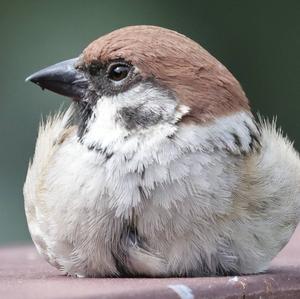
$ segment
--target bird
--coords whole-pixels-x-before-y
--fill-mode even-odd
[[[300,219],[300,163],[299,156],[292,143],[277,127],[276,122],[255,115],[252,111],[247,97],[240,84],[226,67],[195,41],[173,30],[147,25],[139,25],[120,28],[102,36],[89,44],[79,56],[47,67],[33,74],[26,79],[45,89],[70,98],[70,105],[40,123],[34,156],[29,165],[24,188],[25,213],[32,239],[39,253],[52,265],[67,275],[75,277],[185,277],[241,275],[254,274],[267,271],[271,261],[288,242]]]

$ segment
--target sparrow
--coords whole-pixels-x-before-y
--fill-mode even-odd
[[[77,277],[136,277],[205,276],[251,274],[265,271],[271,261],[289,240],[299,221],[300,215],[300,159],[292,144],[276,127],[275,122],[254,118],[248,100],[241,86],[228,69],[197,43],[185,36],[174,31],[154,26],[131,26],[119,29],[101,37],[88,45],[78,57],[46,67],[26,79],[41,87],[72,99],[70,107],[50,117],[40,125],[34,156],[29,166],[24,188],[25,208],[29,230],[39,253],[52,265],[69,275]]]

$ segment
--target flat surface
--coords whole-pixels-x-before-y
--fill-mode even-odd
[[[250,276],[230,277],[190,278],[146,279],[79,279],[63,276],[39,257],[33,246],[8,247],[0,247],[0,298],[11,299],[26,298],[48,299],[53,298],[66,299],[70,298],[75,299],[88,298],[93,299],[108,298],[173,298],[177,299],[218,298],[300,298],[300,228],[298,228],[290,242],[274,260],[268,273]]]

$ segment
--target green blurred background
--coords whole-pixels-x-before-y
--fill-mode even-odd
[[[253,110],[268,116],[278,115],[278,122],[291,139],[295,140],[296,147],[300,150],[300,89],[299,85],[300,69],[300,1],[161,1],[44,1],[0,1],[0,135],[1,139],[0,154],[0,244],[18,243],[30,240],[25,219],[23,203],[22,189],[29,159],[33,154],[38,125],[41,116],[58,109],[65,100],[61,97],[46,91],[42,92],[37,86],[24,82],[25,77],[36,70],[59,61],[77,56],[88,43],[103,34],[120,27],[133,24],[150,24],[164,26],[178,31],[196,40],[229,68],[242,84],[252,104]]]

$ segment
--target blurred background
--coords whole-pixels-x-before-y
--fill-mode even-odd
[[[24,211],[22,189],[29,160],[33,155],[38,126],[41,117],[57,110],[63,102],[67,105],[68,101],[58,95],[46,91],[42,92],[37,86],[24,82],[25,78],[34,71],[59,61],[77,56],[87,44],[101,35],[123,26],[138,24],[149,24],[161,26],[176,30],[190,37],[198,42],[228,67],[241,83],[252,104],[253,110],[269,117],[277,115],[278,122],[290,138],[295,141],[295,146],[300,150],[300,18],[300,1],[175,1],[152,0],[148,1],[92,1],[65,0],[61,1],[0,1],[0,182],[0,245],[25,242],[30,240],[27,228]]]

